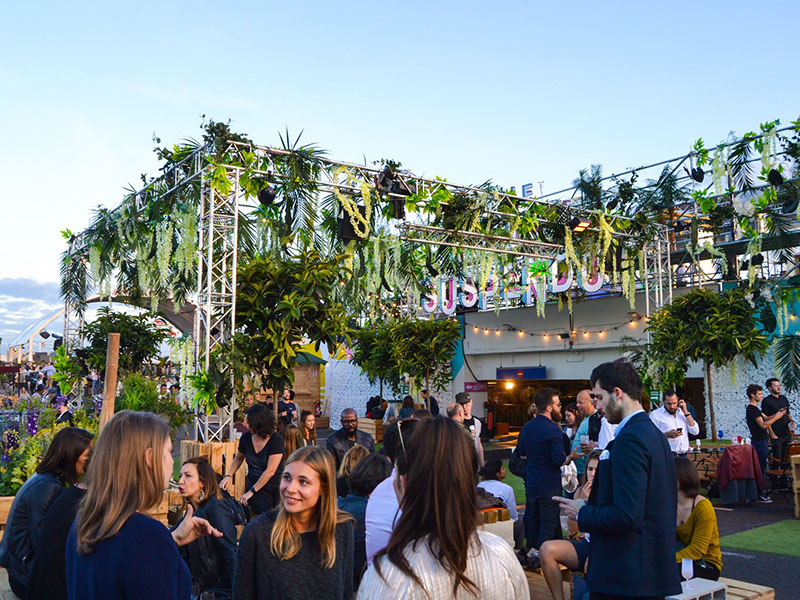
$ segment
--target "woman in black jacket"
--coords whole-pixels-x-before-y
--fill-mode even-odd
[[[74,485],[84,473],[93,437],[91,433],[80,428],[67,427],[57,432],[36,471],[17,492],[10,510],[0,548],[0,565],[7,569],[11,590],[20,598],[25,598],[28,593],[34,555],[34,543],[41,530],[43,520],[50,507],[66,485]]]
[[[216,473],[204,457],[195,457],[184,462],[181,468],[178,491],[187,503],[191,503],[194,508],[194,516],[207,519],[212,526],[223,533],[222,537],[203,537],[180,548],[181,554],[191,570],[193,583],[199,586],[200,591],[214,591],[216,598],[227,598],[231,595],[236,559],[236,532],[233,513],[221,499]]]

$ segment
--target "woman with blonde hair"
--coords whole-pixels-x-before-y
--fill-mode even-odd
[[[355,466],[364,458],[370,455],[370,451],[363,446],[356,444],[346,452],[339,467],[336,482],[337,497],[346,497],[350,492],[348,480]]]
[[[280,503],[277,509],[260,516],[247,525],[240,541],[235,586],[235,597],[239,600],[297,600],[311,598],[318,600],[341,600],[351,598],[353,590],[353,518],[336,508],[334,457],[324,448],[306,447],[298,450],[286,462],[280,486]]]
[[[68,537],[66,553],[67,596],[72,600],[189,600],[191,592],[191,575],[178,550],[178,546],[187,544],[206,534],[221,536],[205,519],[194,517],[193,506],[188,507],[186,517],[171,534],[163,524],[146,515],[160,504],[173,469],[172,446],[169,427],[162,419],[150,413],[120,411],[106,424],[99,436],[86,475],[87,490],[80,511]]]

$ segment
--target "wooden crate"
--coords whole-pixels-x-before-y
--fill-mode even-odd
[[[727,600],[774,600],[775,596],[774,589],[767,587],[726,578],[720,577],[718,582],[727,584]]]
[[[0,540],[2,540],[2,537],[8,517],[14,498],[14,496],[7,496],[3,497],[0,497]]]
[[[170,511],[173,507],[183,505],[183,500],[177,491],[178,490],[171,489],[163,491],[162,499],[158,506],[147,514],[151,517],[160,521],[166,526],[170,526],[169,519]]]
[[[377,427],[376,425],[377,421],[370,419],[362,418],[364,419],[359,419],[358,428],[362,431],[371,435],[373,439],[377,439],[376,436],[376,431]]]
[[[800,518],[800,490],[795,489],[793,493],[794,501],[794,514],[795,518]]]
[[[229,442],[214,442],[202,443],[184,439],[181,443],[180,456],[181,464],[187,459],[199,456],[205,457],[216,472],[223,476],[227,473],[236,455],[239,441]],[[233,497],[238,498],[246,491],[246,464],[244,462],[233,477],[233,489],[230,493]]]

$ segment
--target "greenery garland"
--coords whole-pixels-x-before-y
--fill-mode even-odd
[[[355,201],[347,195],[342,193],[337,185],[337,181],[340,175],[344,173],[346,177],[345,181],[348,186],[353,187],[356,177],[344,166],[340,166],[333,170],[331,176],[334,184],[333,191],[336,198],[348,214],[355,233],[360,239],[365,239],[369,236],[370,230],[370,225],[369,218],[371,214],[372,204],[372,200],[369,185],[365,180],[361,182],[360,186],[362,198],[364,202],[366,216],[362,216]]]

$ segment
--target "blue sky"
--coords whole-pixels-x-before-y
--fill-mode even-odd
[[[545,192],[567,187],[580,169],[599,162],[607,174],[685,153],[698,136],[712,143],[777,117],[788,123],[800,114],[800,84],[794,72],[799,49],[800,2],[657,3],[631,2],[240,2],[233,9],[220,3],[196,2],[81,3],[6,4],[0,11],[0,200],[4,217],[0,222],[0,335],[7,341],[21,322],[6,320],[8,301],[31,300],[31,317],[59,304],[51,295],[58,277],[59,230],[85,228],[94,206],[117,204],[125,186],[156,167],[151,138],[154,132],[168,143],[199,134],[200,114],[226,121],[262,144],[277,144],[279,131],[300,132],[341,160],[357,161],[393,158],[419,174],[446,176],[451,182],[478,183],[490,178],[505,186],[542,181]],[[41,294],[22,279],[51,285]]]

